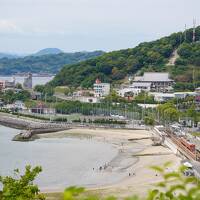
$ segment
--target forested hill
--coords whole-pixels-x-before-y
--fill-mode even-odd
[[[66,64],[70,64],[77,63],[81,61],[96,57],[101,55],[105,52],[99,51],[95,51],[93,52],[85,52],[67,53],[51,54],[47,55],[35,56],[28,56],[21,58],[7,59],[9,58],[1,58],[0,61],[0,74],[3,75],[9,75],[11,74],[27,72],[38,73],[42,72],[43,73],[56,73]]]
[[[174,50],[178,49],[181,56],[177,62],[177,66],[183,65],[186,66],[192,64],[200,66],[199,58],[200,56],[200,44],[198,43],[192,44],[192,29],[186,30],[186,41],[185,38],[185,33],[183,32],[174,33],[169,36],[160,39],[155,41],[142,43],[137,46],[133,48],[106,53],[99,57],[81,62],[77,64],[69,65],[64,66],[62,70],[61,70],[50,84],[53,86],[64,85],[74,86],[91,87],[97,77],[103,81],[112,83],[115,82],[119,82],[124,79],[128,75],[132,75],[139,71],[165,71],[170,69],[166,67],[166,63],[167,63]],[[196,30],[196,41],[200,41],[200,26]],[[174,67],[170,68],[172,75],[176,74],[176,71]],[[186,46],[186,52],[183,52]],[[191,55],[188,57],[187,55]]]

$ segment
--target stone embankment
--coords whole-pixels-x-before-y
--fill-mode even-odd
[[[19,134],[14,137],[13,140],[22,141],[29,141],[33,140],[37,138],[37,134],[41,134],[45,133],[56,132],[69,129],[70,127],[70,125],[66,123],[54,123],[39,121],[40,120],[37,121],[25,118],[20,118],[16,116],[11,115],[2,113],[0,113],[0,124],[13,128],[24,130]]]
[[[19,129],[25,129],[25,130],[29,129],[33,130],[38,129],[64,129],[69,128],[69,124],[65,123],[54,123],[38,120],[37,121],[32,119],[24,118],[20,118],[16,116],[13,115],[3,114],[1,112],[0,117],[0,124],[14,128]]]

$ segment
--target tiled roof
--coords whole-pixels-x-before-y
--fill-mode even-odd
[[[144,81],[170,81],[169,77],[169,73],[160,73],[156,72],[158,73],[152,72],[146,72],[148,73],[144,73],[143,80]]]
[[[145,72],[143,76],[141,77],[135,77],[135,81],[148,82],[163,82],[174,81],[170,79],[169,78],[169,73],[159,72]]]
[[[151,85],[151,83],[145,82],[133,82],[132,86],[137,86],[135,87],[140,86],[150,87]]]

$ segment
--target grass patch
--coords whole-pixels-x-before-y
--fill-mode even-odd
[[[190,134],[194,135],[192,136],[200,137],[200,132],[194,132]]]
[[[54,90],[55,93],[58,93],[65,94],[66,90],[67,92],[68,87],[66,86],[57,86]]]

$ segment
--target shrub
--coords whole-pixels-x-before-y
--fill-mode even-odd
[[[42,168],[40,167],[36,167],[32,169],[31,170],[31,166],[26,166],[26,167],[24,175],[20,175],[20,173],[18,169],[14,170],[16,178],[15,178],[8,176],[4,177],[0,176],[0,183],[2,183],[3,187],[2,191],[0,193],[0,199],[3,200],[43,200],[45,199],[43,195],[39,194],[39,190],[38,186],[33,184],[33,182],[37,176],[42,170]]]

